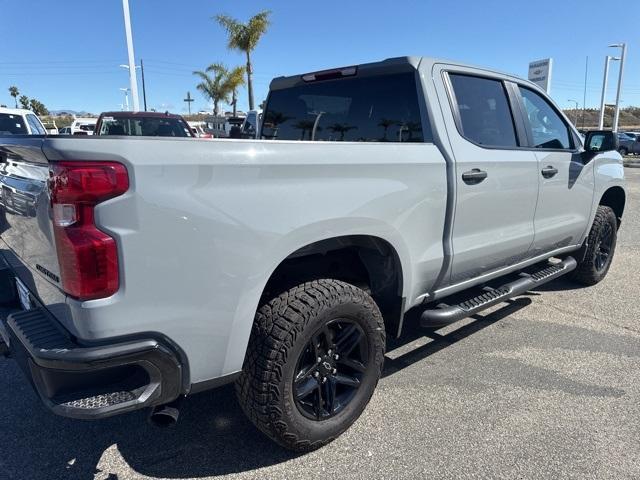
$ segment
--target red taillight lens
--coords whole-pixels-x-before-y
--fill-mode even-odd
[[[59,162],[51,164],[49,185],[52,208],[55,240],[63,288],[70,295],[82,300],[101,298],[114,294],[119,288],[118,258],[116,244],[113,238],[96,227],[94,219],[94,207],[99,203],[125,193],[129,187],[128,174],[124,165],[113,162]]]

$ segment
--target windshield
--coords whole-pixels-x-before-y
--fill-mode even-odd
[[[430,141],[430,132],[424,132],[421,120],[414,72],[314,82],[271,91],[263,118],[262,138],[288,140],[387,142],[417,142]]]
[[[0,135],[21,134],[29,134],[25,124],[24,120],[21,116],[17,115],[9,114],[0,114]]]
[[[188,125],[178,118],[140,117],[133,118],[119,117],[103,117],[99,133],[99,135],[141,136],[181,137],[191,137]]]

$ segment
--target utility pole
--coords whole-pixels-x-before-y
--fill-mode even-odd
[[[577,129],[578,118],[578,114],[579,102],[575,100],[571,99],[570,99],[566,101],[573,102],[575,105],[575,117],[574,124],[576,127]]]
[[[188,90],[186,98],[183,101],[187,103],[188,107],[188,114],[191,115],[191,103],[195,101],[191,96],[189,91]]]
[[[587,55],[586,59],[585,68],[584,86],[583,99],[583,103],[581,119],[581,126],[584,130],[585,116],[586,102],[587,88],[588,66],[589,62],[589,58]]]
[[[140,63],[141,75],[142,83],[143,95],[144,111],[147,111],[146,87],[145,81],[144,68],[143,61],[141,58]]]
[[[618,57],[606,56],[605,61],[604,75],[602,92],[601,99],[599,120],[599,124],[598,129],[602,130],[604,126],[604,117],[606,104],[605,103],[606,96],[606,92],[608,81],[609,65],[611,60],[616,61],[620,59]]]
[[[137,78],[135,64],[134,50],[132,36],[130,15],[129,4],[129,0],[122,0],[123,5],[124,21],[129,63],[130,87],[133,104],[133,111],[136,112],[140,110],[137,84]]]
[[[611,48],[621,48],[620,65],[618,83],[617,87],[615,109],[612,127],[613,132],[618,132],[618,125],[619,121],[621,89],[622,89],[625,60],[627,47],[626,43],[621,43],[619,44],[613,44],[608,46]]]

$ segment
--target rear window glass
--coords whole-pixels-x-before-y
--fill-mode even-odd
[[[383,76],[346,78],[299,85],[295,87],[272,91],[269,96],[267,107],[263,117],[262,139],[290,140],[378,142],[423,142],[432,140],[431,134],[421,123],[415,75],[410,72]]]
[[[21,134],[28,134],[28,131],[22,116],[10,114],[0,114],[0,135]]]
[[[176,118],[165,118],[151,117],[129,118],[103,117],[99,135],[139,136],[183,137],[191,137],[188,125]]]

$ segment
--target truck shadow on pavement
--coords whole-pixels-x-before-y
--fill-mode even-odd
[[[153,477],[204,477],[249,471],[283,462],[299,456],[276,445],[263,435],[246,419],[236,401],[232,385],[195,395],[185,402],[176,426],[166,429],[151,426],[146,421],[146,412],[137,412],[95,422],[85,422],[57,417],[46,411],[12,361],[0,361],[0,375],[3,385],[0,397],[5,410],[0,422],[4,440],[0,445],[0,466],[3,470],[2,477],[20,479],[91,478],[95,475],[112,480],[119,478],[118,474],[129,468],[141,474]],[[486,315],[478,315],[450,333],[421,329],[411,317],[407,319],[405,331],[401,338],[389,340],[389,351],[427,337],[430,342],[396,358],[387,358],[383,376],[389,376],[497,322],[530,304],[530,298],[517,298],[499,310]]]

